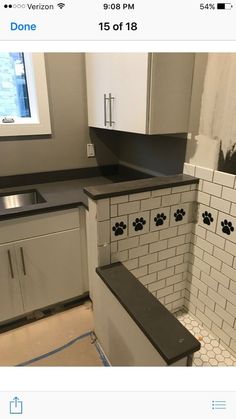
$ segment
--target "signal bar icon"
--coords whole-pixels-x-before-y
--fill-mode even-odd
[[[65,8],[65,4],[63,3],[58,3],[57,5],[61,10],[64,6]]]

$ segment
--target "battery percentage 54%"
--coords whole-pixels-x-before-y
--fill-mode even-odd
[[[213,3],[201,3],[200,6],[200,10],[214,10],[216,9],[216,5]]]
[[[233,7],[234,6],[230,3],[200,3],[200,10],[207,10],[211,11],[216,10],[231,10]]]

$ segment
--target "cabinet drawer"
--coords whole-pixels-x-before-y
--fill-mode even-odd
[[[4,221],[0,221],[0,244],[1,244],[33,237],[67,230],[79,227],[79,208],[70,210],[51,212],[44,214],[30,216],[14,219]]]

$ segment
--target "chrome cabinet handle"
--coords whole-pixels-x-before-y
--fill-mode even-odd
[[[112,105],[111,101],[114,100],[114,96],[113,98],[110,92],[109,95],[109,124],[111,128],[113,123],[114,125],[114,122],[112,116]]]
[[[23,247],[20,247],[21,258],[22,262],[22,266],[24,275],[26,275],[26,271],[25,262],[24,256]]]
[[[12,261],[11,254],[10,250],[7,250],[9,263],[11,275],[12,279],[14,279],[14,274]]]
[[[108,121],[107,120],[107,118],[106,105],[106,101],[109,100],[106,96],[106,94],[104,94],[104,124],[105,128]]]
[[[112,102],[110,101],[114,100],[114,97],[113,97],[110,92],[108,98],[105,93],[104,96],[104,125],[106,128],[108,122],[109,124],[109,125],[111,128],[113,123],[114,125],[114,122],[112,116]],[[107,119],[107,99],[109,103],[109,122]]]

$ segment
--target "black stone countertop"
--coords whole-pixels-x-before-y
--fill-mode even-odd
[[[118,262],[113,264],[98,268],[96,270],[98,274],[113,294],[118,300],[124,308],[164,359],[169,366],[184,357],[192,354],[200,349],[200,343],[148,290],[126,269],[122,263]]]
[[[0,220],[4,220],[37,214],[45,212],[74,208],[80,206],[88,207],[88,198],[82,190],[86,186],[99,184],[100,185],[108,183],[112,183],[113,181],[101,176],[99,177],[94,177],[82,179],[71,180],[55,182],[35,184],[20,186],[9,188],[0,189],[0,194],[4,194],[8,192],[14,192],[25,191],[35,189],[39,192],[46,201],[45,203],[36,204],[12,209],[5,209],[7,210],[0,209]]]
[[[199,179],[188,175],[182,174],[167,176],[162,176],[152,177],[145,179],[132,180],[127,182],[121,182],[113,184],[95,185],[84,188],[84,192],[91,198],[95,200],[118,196],[135,193],[143,192],[147,191],[167,188],[180,186],[192,184],[197,184],[199,181]]]
[[[0,208],[0,220],[4,220],[46,212],[74,208],[80,206],[84,206],[87,210],[88,204],[88,196],[83,192],[84,187],[108,184],[113,185],[118,182],[122,185],[131,179],[149,178],[151,176],[143,172],[139,171],[120,165],[111,165],[98,167],[46,172],[0,177],[0,195],[19,192],[37,190],[47,202],[5,210]]]
[[[0,194],[31,190],[36,189],[47,202],[10,209],[0,209],[0,220],[8,219],[37,214],[45,212],[74,208],[80,206],[88,207],[88,196],[95,200],[115,196],[124,195],[128,193],[133,193],[170,187],[198,183],[199,179],[186,175],[164,176],[141,178],[137,180],[137,173],[135,180],[125,180],[132,178],[133,174],[123,173],[112,175],[108,177],[100,176],[95,176],[70,180],[41,183],[32,183],[28,185],[5,188],[0,189]],[[148,175],[142,173],[141,177]]]

